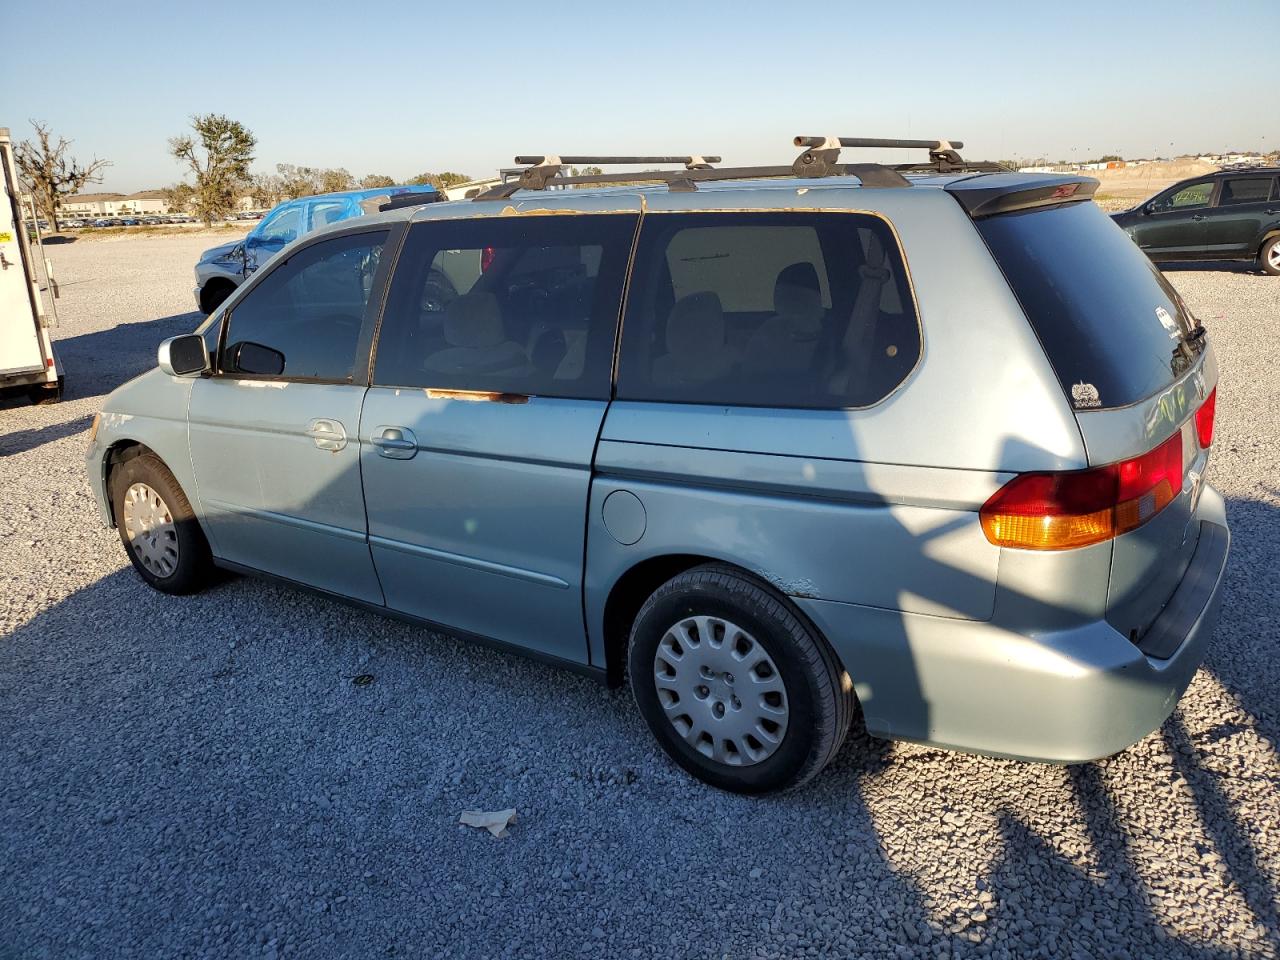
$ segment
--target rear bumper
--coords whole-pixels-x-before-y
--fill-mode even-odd
[[[1206,486],[1196,516],[1207,525],[1193,559],[1156,625],[1168,643],[1168,657],[1148,656],[1104,620],[1034,636],[1008,631],[997,624],[896,612],[812,599],[794,600],[830,641],[853,679],[871,734],[980,753],[1062,763],[1082,762],[1113,754],[1135,743],[1163,723],[1194,676],[1217,620],[1229,544],[1223,499]]]

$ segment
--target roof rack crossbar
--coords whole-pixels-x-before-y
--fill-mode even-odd
[[[699,183],[751,178],[769,179],[795,177],[796,173],[794,166],[762,166],[758,167],[710,168],[675,171],[655,171],[621,172],[585,176],[555,177],[554,182],[557,186],[612,185],[635,183],[664,183],[673,191],[694,191]],[[895,170],[878,164],[835,164],[831,175],[850,175],[858,177],[864,186],[896,188],[909,186],[910,182]],[[476,196],[475,200],[509,199],[522,186],[519,182],[498,185]]]
[[[475,196],[477,200],[507,199],[520,189],[543,190],[554,183],[559,184],[609,182],[608,180],[585,179],[562,176],[564,166],[570,164],[602,165],[629,165],[659,163],[680,163],[688,171],[711,169],[711,164],[720,162],[721,157],[704,155],[666,156],[523,155],[514,157],[514,163],[526,165],[514,182],[500,184]],[[629,174],[612,175],[615,182],[642,179],[667,179]],[[685,185],[684,189],[693,189]]]
[[[835,140],[841,147],[858,148],[891,148],[924,149],[935,151],[950,149],[960,150],[965,146],[962,141],[869,138],[797,136],[794,140],[794,146],[819,147],[828,141]]]
[[[720,162],[720,156],[691,155],[687,156],[615,156],[569,155],[552,156],[540,155],[516,156],[513,162],[523,165],[534,165],[551,162],[574,165],[580,164],[593,165],[627,165],[657,163],[669,164],[678,163],[690,168],[701,167]]]

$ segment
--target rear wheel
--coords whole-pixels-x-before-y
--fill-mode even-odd
[[[849,728],[855,703],[849,679],[824,640],[813,632],[778,595],[731,566],[707,565],[682,573],[659,588],[641,608],[632,630],[629,654],[631,685],[640,711],[664,750],[683,768],[705,782],[730,791],[755,794],[794,787],[813,777],[836,755]]]
[[[112,502],[118,530],[127,554],[136,571],[150,585],[165,593],[184,594],[200,590],[211,582],[214,571],[209,547],[188,500],[173,475],[157,456],[147,453],[128,460],[113,471],[111,477]]]
[[[1265,273],[1275,276],[1280,276],[1280,234],[1264,243],[1259,256],[1259,266]]]

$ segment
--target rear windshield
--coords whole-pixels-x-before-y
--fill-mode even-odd
[[[1063,387],[1076,409],[1120,407],[1140,401],[1177,380],[1194,362],[1204,340],[1186,341],[1194,324],[1177,293],[1129,237],[1092,203],[1072,203],[1054,207],[1001,214],[976,222],[1036,332]]]

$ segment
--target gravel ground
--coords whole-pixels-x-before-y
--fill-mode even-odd
[[[685,777],[660,755],[625,692],[271,585],[235,578],[201,596],[176,600],[147,590],[129,569],[114,533],[99,527],[80,461],[90,418],[112,386],[153,363],[157,340],[195,325],[189,286],[199,238],[152,238],[54,248],[62,288],[60,340],[70,399],[54,407],[0,407],[0,958],[444,956],[473,957],[1275,957],[1280,955],[1280,666],[1280,395],[1273,361],[1280,281],[1233,269],[1179,269],[1168,274],[1212,331],[1223,367],[1213,479],[1230,501],[1235,543],[1222,619],[1207,662],[1169,723],[1128,752],[1073,769],[978,758],[855,737],[819,781],[792,795],[753,801],[716,792]],[[516,807],[519,818],[505,839],[456,824],[461,809]]]

